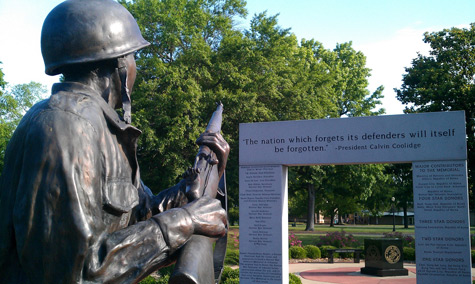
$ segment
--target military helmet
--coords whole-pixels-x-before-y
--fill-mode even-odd
[[[134,18],[123,6],[113,0],[67,0],[54,8],[47,16],[42,27],[41,42],[41,49],[45,65],[45,74],[54,75],[61,73],[61,67],[72,64],[92,62],[120,57],[148,46],[149,42],[144,39]]]

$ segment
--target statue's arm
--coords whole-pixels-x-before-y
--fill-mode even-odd
[[[182,179],[175,185],[167,189],[161,191],[155,195],[142,181],[138,189],[140,203],[135,209],[134,219],[131,220],[131,224],[135,222],[145,220],[156,214],[162,213],[173,208],[180,208],[187,204],[189,200],[186,194],[186,190],[188,179]],[[196,176],[196,180],[203,179],[205,178],[204,173],[201,173]]]
[[[182,207],[188,203],[188,200],[185,194],[186,185],[184,180],[182,179],[175,185],[167,189],[163,190],[154,196],[149,188],[142,184],[142,188],[149,199],[149,205],[151,209],[153,215],[164,212],[170,209]]]
[[[210,180],[209,169],[205,169],[207,162],[218,163],[217,175],[215,179],[217,182],[222,175],[226,166],[228,156],[230,150],[229,145],[224,139],[220,133],[215,133],[205,132],[197,139],[197,144],[209,147],[214,155],[210,153],[210,159],[203,157],[199,154],[197,156],[198,163],[203,158],[206,162],[195,165],[196,168],[189,168],[184,174],[184,178],[179,183],[172,187],[162,191],[158,195],[153,195],[150,189],[142,183],[139,188],[140,204],[136,209],[135,219],[131,222],[147,219],[151,215],[157,214],[173,208],[178,208],[183,206],[191,200],[201,197],[203,195],[202,186]],[[198,167],[202,166],[205,168]]]

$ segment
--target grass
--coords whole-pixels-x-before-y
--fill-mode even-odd
[[[305,231],[305,223],[297,223],[297,227],[292,227],[292,223],[289,223],[289,233],[293,233],[302,241],[302,245],[315,245],[319,240],[319,236],[323,236],[330,232],[340,231],[343,230],[348,234],[352,234],[358,241],[361,246],[364,242],[364,239],[370,237],[382,237],[383,233],[387,233],[392,232],[392,225],[335,225],[335,227],[331,227],[328,225],[315,225],[314,231]],[[239,226],[231,226],[228,235],[228,250],[238,250],[239,246]],[[414,226],[410,226],[407,230],[401,225],[396,226],[396,231],[408,235],[414,235]]]
[[[296,235],[298,239],[302,241],[302,246],[309,245],[317,245],[319,241],[319,236],[323,236],[325,234],[298,234],[298,233],[294,235]],[[366,239],[370,236],[366,235],[354,235],[354,238],[358,241],[359,245],[363,245],[364,243],[364,239]]]
[[[327,223],[326,225],[315,225],[314,232],[307,232],[305,233],[321,234],[325,234],[329,232],[332,232],[344,230],[345,232],[353,234],[367,234],[369,235],[374,234],[378,234],[382,235],[384,233],[392,232],[393,226],[391,225],[335,225],[334,227],[330,227]],[[410,226],[406,229],[403,225],[396,225],[396,231],[401,232],[404,234],[414,234],[414,226]],[[289,232],[299,232],[305,231],[305,223],[297,223],[295,228],[290,225],[293,223],[289,223]]]
[[[384,233],[391,233],[393,228],[392,225],[335,225],[335,227],[331,227],[328,225],[315,225],[314,231],[305,231],[305,223],[297,223],[296,227],[292,227],[292,221],[289,224],[289,233],[294,233],[298,239],[302,241],[302,245],[315,245],[319,240],[319,236],[323,236],[330,232],[340,231],[343,230],[348,234],[352,234],[358,241],[360,245],[364,245],[364,239],[371,237],[382,237]],[[228,250],[239,250],[239,226],[231,226],[228,236]],[[401,232],[406,235],[410,235],[414,236],[414,226],[410,226],[406,229],[401,225],[396,225],[396,232]],[[470,230],[471,234],[475,234],[475,227],[471,227]]]

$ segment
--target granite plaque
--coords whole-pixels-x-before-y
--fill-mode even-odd
[[[240,242],[240,283],[288,283],[288,225],[287,172],[287,167],[272,165],[274,166],[244,166],[240,167]]]
[[[464,111],[452,112],[422,113],[414,114],[383,116],[357,117],[347,118],[272,122],[240,124],[240,165],[273,164],[296,165],[331,164],[409,162],[431,160],[461,160],[466,159],[466,141]]]
[[[471,258],[468,199],[467,176],[466,161],[455,161],[419,162],[413,164],[414,200],[417,276],[419,284],[431,283],[471,283]]]

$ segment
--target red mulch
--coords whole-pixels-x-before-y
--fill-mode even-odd
[[[410,273],[415,274],[415,268],[408,268],[410,276],[404,276],[384,278],[376,276],[365,275],[360,273],[360,267],[346,267],[342,268],[322,269],[304,271],[306,272],[300,272],[301,277],[309,280],[333,283],[346,284],[416,284],[416,278]]]

